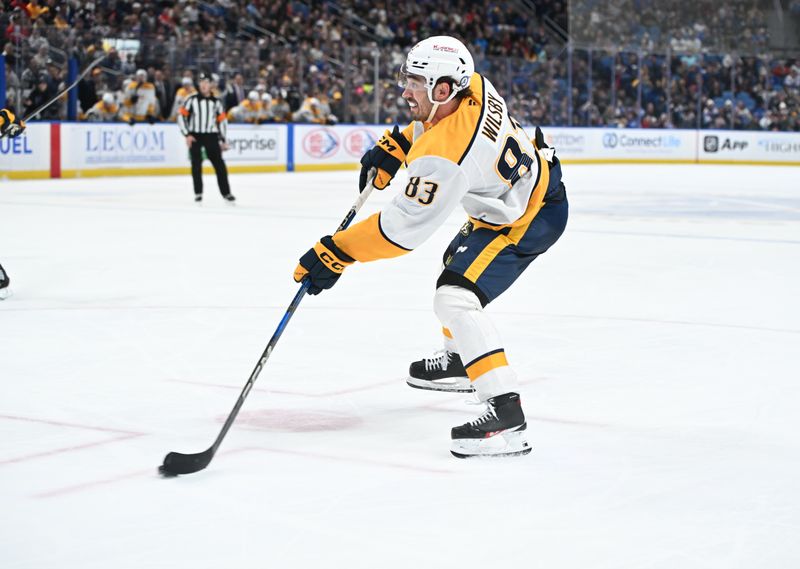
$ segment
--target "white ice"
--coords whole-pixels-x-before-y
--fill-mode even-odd
[[[449,429],[480,413],[460,395],[412,390],[403,382],[409,362],[440,348],[440,330],[431,306],[441,252],[464,219],[459,211],[425,245],[403,258],[350,267],[334,289],[302,301],[215,460],[202,473],[162,480],[155,472],[167,451],[198,452],[210,446],[296,290],[291,277],[297,258],[321,236],[332,232],[355,198],[356,172],[232,176],[236,207],[222,203],[213,176],[206,177],[206,201],[194,206],[189,176],[10,182],[0,184],[0,261],[11,276],[14,295],[0,303],[0,566],[4,569],[305,568],[782,569],[800,566],[800,168],[734,166],[564,166],[572,213],[566,234],[489,308],[520,378],[533,453],[519,459],[458,461],[449,454]],[[375,192],[359,218],[385,204],[404,185],[399,178],[387,192]]]

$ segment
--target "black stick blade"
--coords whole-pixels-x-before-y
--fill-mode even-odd
[[[203,452],[194,454],[186,454],[174,452],[168,453],[158,471],[164,477],[172,477],[180,475],[194,473],[204,469],[208,466],[214,456],[211,448]]]

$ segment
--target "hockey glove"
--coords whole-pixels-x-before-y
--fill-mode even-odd
[[[20,135],[26,129],[26,124],[12,113],[6,109],[2,109],[0,112],[0,118],[2,118],[2,127],[0,127],[0,137],[10,136],[10,138],[14,138]]]
[[[359,182],[359,191],[363,192],[366,186],[370,170],[375,167],[376,173],[373,184],[376,189],[383,190],[390,182],[396,174],[411,148],[411,144],[403,135],[396,124],[392,131],[387,130],[375,146],[364,154],[361,159],[361,170]]]
[[[310,282],[308,293],[314,295],[318,294],[323,290],[331,288],[339,278],[346,267],[355,261],[349,256],[336,246],[331,236],[325,236],[311,249],[302,256],[294,272],[294,281],[300,282],[307,278]]]

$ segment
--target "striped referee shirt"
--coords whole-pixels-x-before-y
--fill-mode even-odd
[[[204,97],[199,93],[194,93],[187,98],[179,110],[177,119],[182,135],[217,133],[222,142],[226,141],[227,119],[221,100],[213,96]]]

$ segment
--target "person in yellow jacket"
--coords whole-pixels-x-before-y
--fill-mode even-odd
[[[230,114],[235,122],[254,124],[258,124],[263,112],[263,105],[256,90],[251,90],[248,94],[247,98],[238,105],[231,109]]]
[[[3,108],[0,112],[0,138],[7,137],[14,138],[20,135],[25,130],[26,126],[25,122],[18,118],[11,110]]]
[[[103,94],[102,99],[95,104],[86,114],[85,120],[95,122],[115,122],[119,120],[119,115],[120,107],[114,100],[114,94],[107,92]]]
[[[182,86],[176,91],[175,97],[172,109],[168,120],[173,122],[177,121],[177,116],[180,108],[181,108],[188,97],[197,91],[194,85],[193,79],[189,76],[184,76],[181,81]]]
[[[293,122],[300,123],[325,124],[336,124],[336,117],[330,113],[330,109],[327,103],[316,97],[307,97],[299,110],[293,113],[292,118]]]
[[[451,429],[451,452],[457,457],[525,455],[530,452],[516,374],[507,360],[502,339],[484,308],[512,285],[535,258],[547,251],[559,238],[567,225],[568,204],[559,161],[538,128],[533,141],[509,112],[507,104],[488,79],[475,72],[474,61],[467,47],[454,37],[436,36],[421,41],[410,50],[399,76],[402,93],[414,121],[402,131],[396,126],[362,157],[361,190],[365,187],[372,171],[378,172],[371,182],[376,189],[385,188],[403,163],[407,164],[408,182],[382,211],[331,236],[325,236],[301,257],[293,277],[297,282],[306,281],[310,295],[332,287],[349,264],[393,258],[411,252],[433,235],[459,205],[465,210],[469,219],[447,247],[433,300],[434,311],[443,327],[444,351],[411,364],[407,381],[411,387],[440,391],[473,391],[487,409],[481,417]]]
[[[147,71],[140,69],[136,73],[134,79],[127,86],[124,93],[123,106],[124,110],[123,115],[123,120],[132,124],[146,120],[151,123],[156,122],[156,101],[155,86],[147,80]]]

